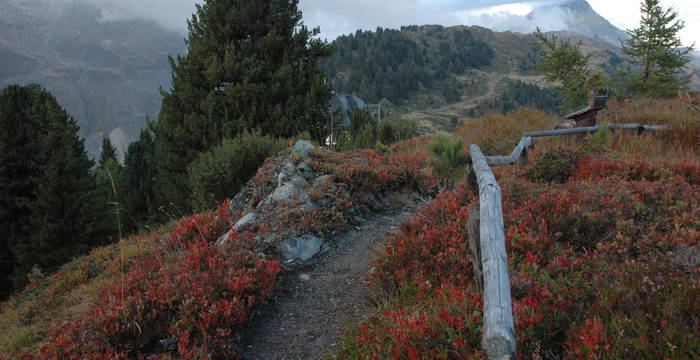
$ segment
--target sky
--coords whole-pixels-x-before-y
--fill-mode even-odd
[[[299,0],[301,9],[304,15],[304,22],[308,27],[321,27],[321,38],[331,40],[340,35],[353,32],[358,29],[373,30],[379,26],[387,28],[397,28],[403,25],[421,24],[462,25],[480,25],[500,31],[512,29],[526,31],[529,26],[525,17],[535,6],[560,3],[564,0],[513,1],[509,0]],[[201,3],[203,0],[83,0],[100,5],[106,18],[117,18],[137,16],[155,20],[168,28],[183,31],[186,26],[186,21],[194,10],[196,1]],[[587,0],[593,9],[616,26],[624,30],[638,26],[640,17],[639,9],[641,0]],[[698,0],[661,0],[661,6],[676,8],[685,22],[685,28],[680,35],[685,46],[695,42],[700,48],[700,8],[697,4]],[[553,15],[543,27],[543,30],[557,30],[562,22]]]

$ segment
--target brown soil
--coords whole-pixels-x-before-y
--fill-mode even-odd
[[[334,248],[319,256],[309,264],[290,270],[270,304],[252,319],[250,328],[244,331],[239,343],[243,360],[272,360],[321,359],[327,357],[338,344],[341,333],[348,325],[356,323],[371,310],[371,293],[365,276],[371,267],[371,259],[388,235],[398,231],[399,226],[415,211],[415,205],[407,205],[402,208],[371,215],[363,224],[332,241]]]

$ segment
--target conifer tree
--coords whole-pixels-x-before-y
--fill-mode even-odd
[[[641,6],[642,17],[638,28],[626,31],[630,38],[622,43],[624,53],[629,57],[629,61],[640,68],[639,72],[628,74],[628,86],[634,95],[670,97],[687,90],[690,78],[682,73],[690,60],[689,52],[692,51],[694,45],[684,49],[677,33],[684,28],[684,23],[679,17],[678,12],[672,9],[663,9],[660,5],[658,0],[643,0]]]
[[[314,38],[319,29],[310,30],[303,26],[297,0],[205,0],[188,23],[188,54],[170,60],[173,73],[171,90],[163,92],[163,102],[158,121],[153,128],[156,140],[156,154],[158,161],[159,193],[163,204],[173,203],[182,210],[188,209],[186,168],[199,152],[208,150],[221,143],[224,138],[232,138],[246,130],[259,129],[263,134],[278,137],[290,137],[306,130],[319,139],[323,133],[324,117],[323,110],[330,96],[330,90],[318,65],[318,59],[328,55],[330,50],[326,43]]]
[[[29,242],[30,221],[32,211],[31,206],[36,199],[34,192],[39,171],[39,167],[35,155],[39,152],[42,121],[45,109],[39,107],[33,108],[31,99],[39,103],[47,99],[38,86],[29,86],[25,88],[17,86],[9,86],[0,93],[0,299],[11,294],[14,288],[12,280],[18,260],[13,250],[16,245]]]
[[[100,156],[97,167],[92,171],[97,185],[98,191],[94,194],[100,203],[109,204],[113,216],[109,218],[112,219],[112,228],[117,229],[120,224],[118,216],[121,216],[122,209],[123,167],[118,161],[116,149],[112,144],[109,137],[103,134],[103,138]]]
[[[538,42],[532,46],[542,46],[540,54],[541,61],[536,65],[546,76],[548,81],[559,83],[553,88],[561,94],[564,105],[560,108],[563,110],[571,110],[585,105],[589,100],[590,95],[586,88],[586,82],[589,77],[591,72],[588,63],[593,54],[589,53],[584,54],[581,48],[581,42],[573,42],[561,39],[554,35],[551,38],[541,32],[539,28],[533,34]]]
[[[114,161],[118,161],[116,149],[111,142],[110,138],[105,134],[103,134],[102,141],[101,151],[100,156],[98,163],[99,166],[104,166],[108,159],[113,159]]]
[[[155,190],[156,186],[155,179],[156,176],[154,158],[155,154],[155,143],[152,135],[149,130],[145,129],[140,132],[139,139],[130,144],[124,157],[124,166],[122,187],[124,216],[124,222],[127,230],[134,229],[151,222],[156,215],[157,209]]]
[[[12,278],[15,290],[27,282],[26,275],[35,264],[45,271],[51,271],[72,257],[85,252],[92,246],[105,243],[114,232],[111,228],[106,206],[96,194],[97,188],[89,169],[94,165],[87,156],[82,139],[78,138],[78,125],[59,105],[51,95],[38,85],[30,85],[25,87],[10,86],[0,94],[0,134],[2,174],[0,178],[0,192],[2,196],[2,212],[0,216],[2,231],[15,262]]]

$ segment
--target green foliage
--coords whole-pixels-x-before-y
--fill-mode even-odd
[[[690,61],[689,53],[693,50],[693,46],[684,49],[678,34],[684,27],[684,23],[679,17],[679,13],[671,8],[663,9],[659,0],[643,0],[641,6],[642,19],[638,28],[626,31],[630,39],[623,41],[623,52],[629,57],[629,61],[642,71],[625,74],[628,76],[627,86],[636,96],[655,97],[672,97],[687,89],[690,79],[683,71]]]
[[[192,190],[191,199],[193,208],[204,210],[210,209],[227,198],[233,198],[247,181],[254,176],[258,169],[269,156],[276,154],[287,147],[286,141],[282,139],[277,139],[270,136],[262,136],[259,131],[250,132],[245,131],[234,139],[225,139],[222,144],[207,152],[200,154],[198,158],[189,165],[188,169],[189,185]]]
[[[377,102],[384,98],[397,103],[410,97],[414,92],[423,88],[432,89],[444,89],[442,82],[448,78],[450,74],[463,74],[470,69],[489,65],[494,57],[494,50],[482,40],[478,39],[467,29],[449,29],[439,26],[428,27],[432,33],[427,36],[421,33],[418,27],[408,26],[398,30],[378,28],[375,32],[358,30],[355,34],[341,36],[333,43],[335,51],[330,58],[322,62],[337,92],[354,92],[367,101]],[[445,95],[449,102],[458,101],[458,95],[453,83],[449,83]],[[419,43],[416,38],[424,38]],[[429,42],[425,38],[436,39]]]
[[[188,25],[187,54],[170,60],[173,73],[172,90],[163,92],[163,102],[158,121],[153,127],[156,140],[160,204],[173,204],[185,212],[189,207],[187,199],[189,192],[186,170],[188,165],[201,153],[219,145],[223,139],[234,137],[246,130],[259,129],[262,134],[280,137],[290,137],[307,130],[318,140],[323,133],[325,121],[323,109],[330,96],[330,90],[318,65],[318,60],[330,53],[329,45],[315,37],[319,29],[310,30],[303,26],[297,0],[255,1],[233,0],[209,0],[198,6]]]
[[[451,81],[444,88],[442,94],[444,98],[447,103],[455,103],[461,101],[461,93],[459,83],[455,81]]]
[[[378,140],[375,144],[373,150],[376,152],[380,154],[386,154],[390,153],[390,151],[389,147],[384,144],[380,141]]]
[[[93,174],[96,180],[98,190],[95,196],[99,197],[100,201],[111,205],[113,217],[112,227],[116,229],[120,226],[120,219],[117,217],[121,216],[122,194],[124,169],[122,165],[118,162],[116,150],[112,144],[108,136],[103,135],[101,152],[97,167],[94,169]]]
[[[415,122],[411,121],[404,121],[394,122],[383,120],[377,125],[376,121],[369,111],[363,110],[359,110],[352,113],[350,119],[350,125],[346,131],[345,136],[339,136],[338,151],[346,151],[362,149],[372,149],[378,142],[387,145],[417,136],[417,126]]]
[[[432,166],[436,174],[444,178],[449,182],[457,181],[464,173],[466,164],[469,158],[464,150],[464,141],[446,133],[441,132],[434,135],[429,145]]]
[[[0,195],[0,247],[3,270],[2,275],[3,295],[26,284],[27,275],[35,264],[46,271],[50,271],[74,256],[84,253],[92,247],[110,241],[109,236],[115,233],[105,199],[101,196],[90,170],[94,163],[87,156],[83,141],[78,135],[78,125],[59,105],[54,97],[38,85],[19,86],[13,85],[0,92]],[[8,284],[10,276],[13,281],[13,287]]]
[[[527,175],[529,180],[533,182],[544,183],[566,183],[573,173],[580,158],[580,155],[567,149],[560,148],[546,152],[528,171]]]
[[[592,153],[599,153],[605,150],[611,144],[612,138],[612,134],[606,123],[602,123],[598,125],[602,128],[600,130],[587,135],[585,138],[586,150]]]
[[[39,266],[40,265],[34,264],[30,271],[27,275],[27,279],[29,282],[33,282],[41,280],[45,277],[45,275]]]
[[[123,180],[118,190],[121,194],[123,214],[125,214],[123,221],[127,230],[133,230],[154,223],[159,216],[156,195],[156,175],[155,142],[150,130],[145,129],[139,134],[139,139],[131,143],[128,147],[124,157]]]
[[[590,71],[588,63],[593,54],[590,53],[584,54],[581,49],[581,41],[574,43],[570,41],[560,39],[556,36],[552,34],[551,38],[541,32],[539,28],[533,33],[538,42],[533,46],[543,46],[540,54],[541,62],[538,63],[538,69],[545,73],[547,80],[559,84],[555,88],[562,96],[564,104],[561,108],[563,110],[569,110],[583,106],[589,101],[589,95],[586,90],[585,85],[586,80],[590,75]]]
[[[468,115],[471,117],[479,117],[490,112],[498,112],[504,114],[509,113],[523,107],[529,107],[538,109],[549,112],[556,113],[562,105],[562,99],[556,91],[548,88],[542,88],[534,84],[529,84],[518,80],[510,83],[497,98],[490,100],[486,100],[474,108],[470,109]]]
[[[100,157],[98,162],[98,166],[104,166],[108,159],[112,159],[118,161],[116,149],[111,142],[109,137],[105,134],[103,134],[101,149]]]

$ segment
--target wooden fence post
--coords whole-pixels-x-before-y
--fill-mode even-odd
[[[515,358],[516,348],[516,340],[513,319],[505,240],[500,188],[494,177],[485,157],[477,145],[471,145],[470,150],[473,168],[479,186],[480,216],[480,244],[482,263],[484,294],[484,322],[482,343],[488,358],[502,360]]]
[[[480,207],[478,203],[472,207],[468,221],[468,232],[470,249],[471,249],[473,257],[473,266],[476,286],[478,291],[483,295],[483,275],[481,265],[482,260],[481,256],[479,231],[480,233]]]

